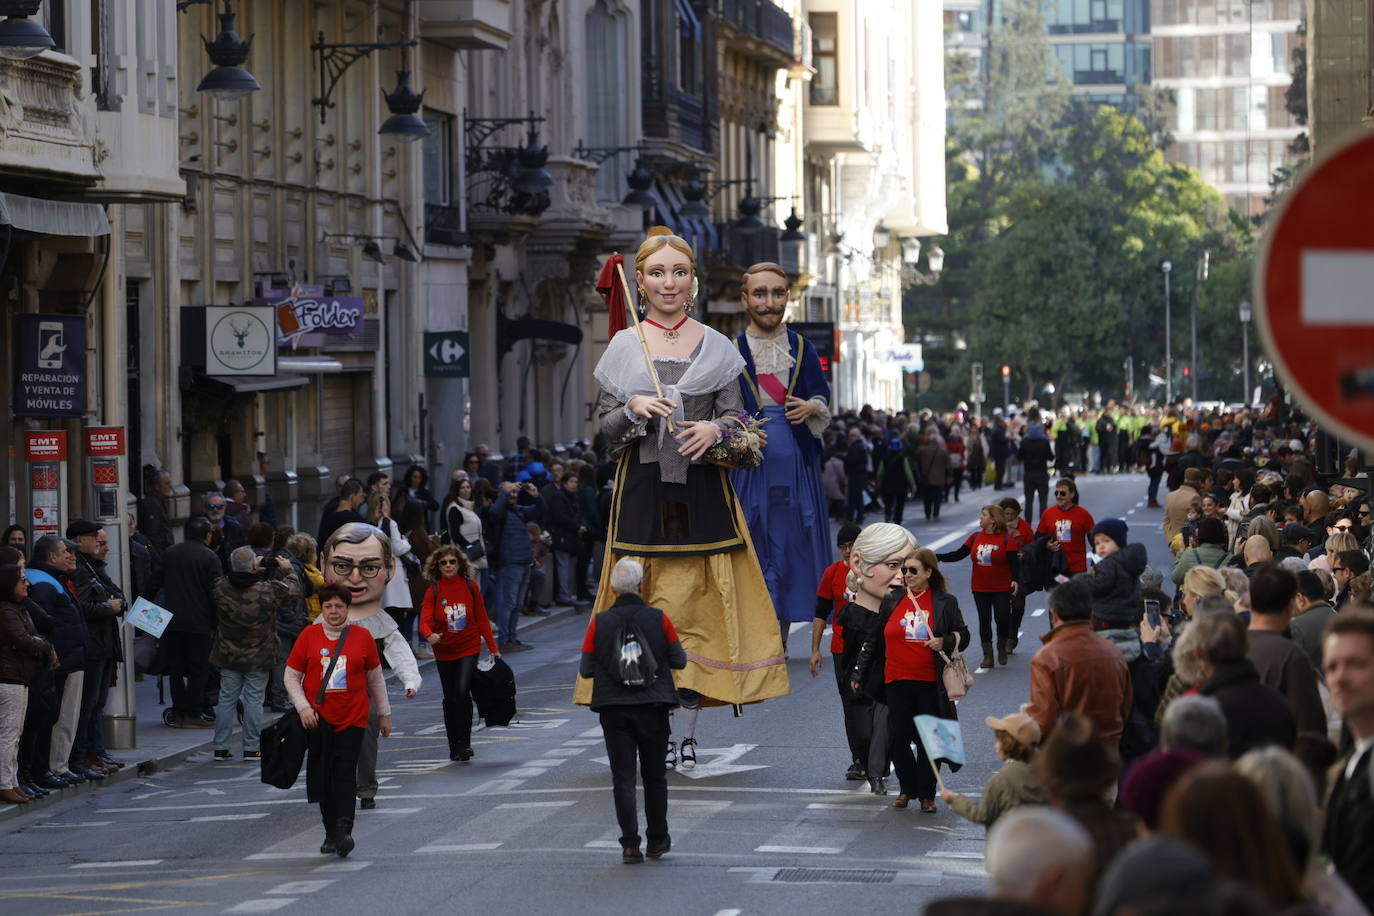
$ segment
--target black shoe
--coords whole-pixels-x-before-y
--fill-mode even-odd
[[[474,755],[473,749],[469,746],[459,750],[456,759],[464,762],[472,759]]]
[[[34,780],[34,784],[42,788],[56,791],[68,787],[71,783],[51,772],[46,772]]]
[[[216,749],[214,752],[214,759],[219,760],[227,760],[232,759],[232,752],[227,749]]]
[[[377,807],[376,798],[361,798],[359,806],[362,810],[372,810]]]
[[[76,770],[77,774],[87,781],[94,782],[98,782],[103,781],[106,777],[105,773],[89,768],[81,767]]]
[[[48,790],[42,788],[28,781],[21,781],[18,786],[22,791],[34,797],[46,797],[50,794]]]
[[[124,763],[113,758],[107,753],[102,753],[97,756],[100,761],[108,766],[112,766],[117,769],[121,769],[124,767]]]
[[[337,851],[336,840],[332,834],[327,834],[320,848],[320,854],[333,854]]]
[[[245,750],[243,754],[244,759],[261,759],[262,755],[260,750],[255,749],[253,750]]]
[[[622,860],[623,864],[640,864],[645,861],[645,857],[638,847],[622,848]]]
[[[55,774],[56,778],[66,782],[68,786],[75,786],[80,785],[85,782],[85,778],[81,775],[68,769]]]
[[[353,823],[351,818],[340,818],[335,836],[336,855],[341,858],[345,857],[355,849],[355,842],[351,834]]]
[[[656,859],[660,858],[671,850],[671,838],[664,840],[661,845],[650,843],[647,848],[647,857]]]
[[[868,780],[872,794],[879,795],[888,795],[888,788],[886,782],[885,777],[869,777]]]
[[[856,761],[850,766],[845,775],[846,780],[855,781],[863,780],[867,778],[867,773],[866,768]]]

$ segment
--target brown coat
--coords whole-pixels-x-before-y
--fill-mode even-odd
[[[1026,711],[1039,725],[1043,734],[1047,736],[1063,711],[1077,711],[1092,720],[1103,740],[1114,747],[1118,743],[1132,706],[1132,690],[1128,668],[1121,650],[1092,631],[1088,620],[1062,622],[1042,638],[1044,645],[1031,660],[1031,679],[1030,702]]]
[[[38,633],[27,610],[11,602],[0,600],[0,681],[28,685],[39,666],[50,653],[50,645]]]

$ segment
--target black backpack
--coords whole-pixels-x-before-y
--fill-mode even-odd
[[[610,667],[613,680],[626,688],[643,689],[653,685],[657,677],[658,663],[643,632],[630,616],[621,613],[617,615],[617,627],[611,645],[617,654]]]

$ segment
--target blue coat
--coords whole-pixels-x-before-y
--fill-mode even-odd
[[[788,394],[807,400],[818,397],[824,398],[829,405],[831,392],[814,345],[790,328],[787,332],[791,354],[795,362],[789,383]],[[740,334],[735,343],[745,361],[745,368],[739,377],[745,411],[756,416],[760,410],[759,397],[756,387],[756,369],[752,352],[748,344],[746,334]],[[821,459],[822,442],[812,434],[805,424],[788,424],[797,441],[799,452],[804,460],[819,466]]]
[[[64,574],[49,566],[33,563],[27,570],[27,576],[31,584],[29,598],[40,606],[53,622],[54,629],[50,639],[58,655],[57,674],[67,674],[84,669],[91,637],[81,611],[66,584],[70,581]]]

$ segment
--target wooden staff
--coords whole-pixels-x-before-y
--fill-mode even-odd
[[[632,297],[622,261],[616,263],[616,269],[623,288],[626,303],[629,308],[635,332],[642,349],[648,372],[653,384],[656,395],[660,399],[664,397],[661,385],[647,345],[635,301]],[[675,430],[671,417],[664,417],[668,432],[672,434]]]

